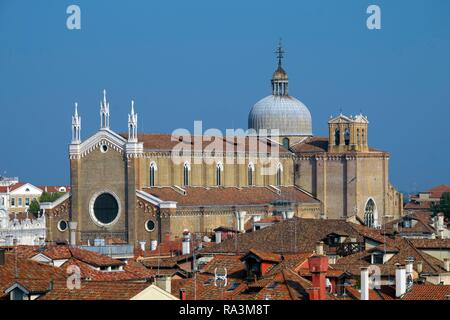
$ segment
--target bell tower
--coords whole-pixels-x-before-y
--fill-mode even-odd
[[[354,116],[346,116],[341,113],[338,117],[330,117],[328,123],[329,131],[328,152],[333,153],[343,153],[352,151],[365,152],[369,151],[368,142],[368,118],[361,114]]]

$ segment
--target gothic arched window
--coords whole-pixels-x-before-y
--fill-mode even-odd
[[[360,145],[360,130],[358,127],[357,132],[357,144]]]
[[[151,187],[155,186],[155,182],[157,167],[155,162],[152,162],[150,165],[149,185]]]
[[[345,145],[349,145],[350,143],[350,132],[348,128],[346,128],[344,133]]]
[[[340,145],[340,133],[339,129],[336,128],[335,132],[334,136],[335,134],[335,145]]]
[[[248,184],[249,186],[253,186],[254,184],[254,175],[255,169],[253,163],[249,163],[248,168],[248,176],[247,174],[248,180]]]
[[[367,203],[365,208],[364,219],[366,226],[371,227],[371,228],[375,226],[375,204],[373,200],[374,199],[369,199]]]
[[[365,131],[366,130],[362,129],[362,141],[361,141],[364,146],[366,144],[365,137]]]
[[[276,174],[276,184],[277,186],[281,186],[282,184],[282,173],[283,169],[281,164],[278,164]]]
[[[218,186],[222,186],[223,182],[222,180],[223,166],[221,163],[218,163],[216,166],[216,185]]]
[[[189,180],[190,164],[187,162],[184,163],[183,172],[183,186],[189,186]]]

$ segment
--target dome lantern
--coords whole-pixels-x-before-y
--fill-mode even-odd
[[[282,67],[282,60],[284,56],[284,50],[282,46],[281,38],[279,44],[275,52],[277,55],[278,62],[278,66],[276,70],[273,74],[271,82],[272,84],[272,94],[275,96],[288,96],[288,76],[286,72]]]

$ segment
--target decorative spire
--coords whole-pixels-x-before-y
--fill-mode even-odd
[[[109,129],[110,123],[109,103],[106,98],[106,90],[103,90],[103,102],[100,103],[100,108],[101,124],[100,128],[103,129]]]
[[[137,128],[138,116],[136,112],[135,114],[134,107],[134,100],[132,100],[131,103],[131,112],[128,116],[128,130],[129,128],[128,137],[128,142],[136,143],[137,141]]]
[[[278,67],[281,67],[282,65],[282,60],[284,56],[285,51],[284,50],[282,44],[282,38],[280,37],[278,46],[275,52],[277,56],[278,62]]]
[[[79,144],[81,141],[81,118],[78,114],[78,104],[79,103],[75,102],[75,109],[74,114],[72,117],[72,144]]]

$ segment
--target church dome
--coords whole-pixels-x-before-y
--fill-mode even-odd
[[[307,107],[302,102],[291,96],[284,96],[270,95],[257,102],[250,111],[248,119],[248,125],[249,129],[255,129],[257,132],[261,129],[278,129],[280,134],[284,136],[312,136],[312,124],[311,115]]]
[[[257,102],[250,111],[248,118],[248,128],[256,130],[258,132],[262,129],[268,130],[267,134],[270,134],[269,130],[278,129],[281,136],[312,136],[312,121],[310,112],[304,104],[295,98],[288,95],[288,77],[287,72],[281,67],[281,61],[284,52],[280,45],[276,52],[278,55],[278,67],[273,74],[271,82],[272,84],[272,95],[266,97]]]

